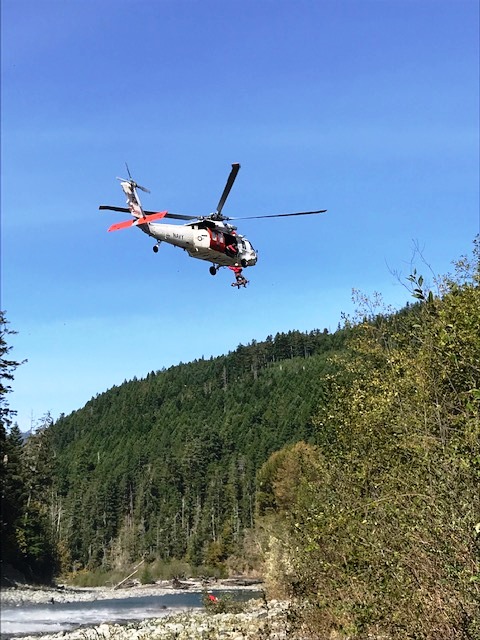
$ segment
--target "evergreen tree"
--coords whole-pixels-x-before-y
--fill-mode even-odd
[[[17,367],[24,363],[17,361],[8,359],[7,356],[12,348],[7,342],[7,337],[16,334],[16,332],[8,328],[8,322],[4,311],[0,311],[0,436],[4,442],[7,429],[11,424],[16,412],[10,408],[8,404],[7,395],[11,390],[10,384],[14,378],[14,372]]]
[[[58,496],[54,489],[54,478],[53,455],[51,447],[51,432],[49,428],[53,421],[48,412],[41,419],[34,434],[29,435],[22,448],[22,462],[26,500],[23,514],[17,524],[17,536],[20,541],[21,561],[24,571],[31,580],[50,583],[58,570],[57,544],[58,538],[56,531],[61,511],[58,501]]]
[[[11,383],[14,378],[15,369],[22,363],[11,359],[7,357],[12,347],[7,342],[8,337],[17,333],[9,329],[5,312],[0,310],[0,472],[1,494],[0,531],[2,542],[1,549],[2,571],[2,579],[6,578],[6,563],[14,563],[18,548],[15,533],[15,525],[22,511],[24,491],[20,460],[21,456],[22,438],[18,425],[14,425],[8,434],[8,430],[11,425],[16,412],[9,407],[7,395],[11,390]]]
[[[24,512],[26,503],[26,492],[22,462],[23,437],[17,424],[15,423],[6,437],[3,450],[2,499],[1,524],[2,528],[1,535],[2,539],[1,550],[2,565],[17,566],[19,559],[19,552],[17,536],[17,527]]]

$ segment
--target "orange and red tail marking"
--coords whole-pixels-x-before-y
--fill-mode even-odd
[[[156,220],[162,219],[167,215],[168,211],[164,211],[149,215],[144,217],[113,224],[109,227],[108,232],[115,231],[127,228],[133,226],[138,226],[143,224],[147,224]]]

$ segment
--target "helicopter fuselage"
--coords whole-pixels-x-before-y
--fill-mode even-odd
[[[157,244],[164,242],[184,249],[191,257],[208,261],[221,266],[232,266],[239,265],[243,267],[254,266],[257,261],[257,254],[250,242],[246,237],[236,233],[232,226],[219,223],[214,225],[210,222],[198,221],[200,222],[181,225],[158,223],[147,223],[138,225],[141,230],[157,240]]]

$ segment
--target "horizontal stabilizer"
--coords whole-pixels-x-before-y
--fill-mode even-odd
[[[115,231],[126,228],[130,227],[137,221],[135,220],[128,220],[122,222],[111,225],[108,229],[108,232]]]
[[[168,212],[166,211],[161,211],[163,212],[150,213],[144,218],[140,218],[133,222],[134,225],[140,225],[145,223],[149,223],[153,221],[161,219],[167,216]]]
[[[137,226],[150,223],[150,222],[164,218],[168,214],[167,210],[162,212],[153,213],[147,217],[138,218],[133,220],[129,220],[114,224],[110,226],[108,230],[109,232],[124,229],[133,226]]]

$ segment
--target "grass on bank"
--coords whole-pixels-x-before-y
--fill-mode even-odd
[[[175,579],[182,580],[190,578],[226,578],[226,571],[221,567],[200,566],[193,567],[185,561],[173,559],[169,561],[158,560],[148,563],[144,563],[130,579],[137,580],[143,585],[152,584],[158,581]],[[88,570],[84,569],[61,576],[59,580],[71,586],[80,587],[111,587],[116,585],[134,571],[134,565],[121,570],[114,570],[98,569]]]

